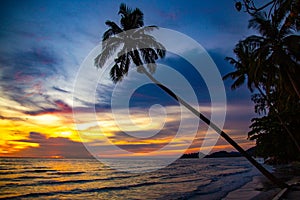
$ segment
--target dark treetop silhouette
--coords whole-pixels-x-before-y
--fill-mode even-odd
[[[122,49],[118,52],[118,57],[114,60],[115,64],[110,71],[111,78],[115,83],[120,81],[127,75],[129,67],[132,61],[136,66],[138,72],[143,73],[159,87],[188,109],[194,114],[215,130],[218,133],[244,156],[258,169],[268,178],[282,188],[287,186],[280,181],[258,163],[249,155],[234,141],[224,132],[212,122],[202,114],[196,110],[186,102],[175,94],[169,89],[163,85],[151,75],[155,70],[156,66],[155,61],[159,58],[165,57],[165,48],[151,36],[145,33],[157,28],[156,26],[144,26],[143,19],[143,13],[137,8],[133,10],[129,8],[124,4],[120,5],[119,14],[121,15],[120,28],[116,23],[109,21],[105,21],[109,28],[103,35],[102,48],[102,52],[95,59],[95,66],[100,68],[103,67],[108,58],[121,46]],[[143,66],[146,65],[147,69]],[[142,46],[144,48],[138,48]]]
[[[244,6],[246,12],[250,14],[252,18],[249,22],[249,27],[259,32],[259,35],[248,36],[245,40],[248,44],[255,45],[255,57],[261,61],[254,66],[258,69],[252,71],[252,73],[258,72],[261,73],[266,72],[270,73],[266,90],[275,85],[269,84],[277,78],[278,82],[278,86],[286,90],[289,95],[297,95],[300,99],[300,82],[297,76],[300,72],[300,68],[299,64],[300,60],[300,38],[299,34],[300,28],[300,0],[273,0],[260,7],[256,6],[253,0],[243,0],[243,4],[237,1],[236,6],[239,11]],[[264,66],[268,63],[268,67]],[[268,8],[268,10],[263,10]]]
[[[300,146],[297,140],[291,130],[287,126],[285,122],[280,115],[279,107],[278,103],[274,103],[269,95],[270,91],[264,93],[264,88],[268,88],[268,84],[271,84],[269,79],[265,76],[266,73],[256,67],[264,61],[258,59],[256,56],[256,50],[257,44],[253,43],[247,39],[239,42],[234,49],[234,53],[236,54],[237,60],[231,57],[226,57],[226,60],[235,67],[236,70],[225,75],[222,79],[226,79],[230,78],[234,80],[233,84],[231,86],[232,89],[235,90],[246,82],[248,89],[253,93],[255,87],[258,91],[260,96],[267,104],[266,106],[272,111],[280,124],[285,130],[288,135],[295,145],[300,153]],[[265,60],[263,65],[266,67],[268,64]],[[266,74],[272,75],[272,71],[270,71]]]
[[[255,103],[255,109],[258,114],[262,113],[268,115],[261,118],[254,118],[251,126],[252,130],[249,134],[250,139],[256,139],[257,146],[268,146],[272,147],[271,143],[278,144],[277,148],[273,145],[273,150],[264,150],[266,156],[276,156],[285,159],[299,159],[294,152],[296,151],[300,152],[299,137],[299,116],[300,80],[297,75],[300,73],[300,38],[299,34],[300,28],[300,0],[273,0],[259,7],[256,6],[254,0],[243,0],[243,5],[240,1],[236,3],[236,8],[240,11],[243,7],[247,13],[251,16],[249,23],[249,28],[256,30],[258,34],[250,36],[238,43],[234,50],[237,60],[233,58],[226,58],[237,70],[224,76],[224,79],[231,78],[235,80],[231,89],[235,89],[247,81],[248,88],[253,93],[255,88],[260,93],[253,95],[252,99]],[[288,142],[284,134],[287,134],[292,142],[291,145],[284,145],[284,141]],[[282,148],[282,146],[287,146],[291,148]],[[279,153],[274,153],[276,148]]]

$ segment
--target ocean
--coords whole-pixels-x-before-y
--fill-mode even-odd
[[[0,159],[0,198],[4,199],[111,199],[188,199],[196,196],[202,199],[220,199],[226,196],[229,192],[242,186],[253,179],[252,178],[260,173],[244,158],[239,157],[237,158],[214,158],[192,159],[180,159],[165,168],[156,171],[144,173],[131,173],[114,170],[94,159],[11,159],[5,158]],[[141,169],[149,166],[143,166],[142,160],[140,165]]]

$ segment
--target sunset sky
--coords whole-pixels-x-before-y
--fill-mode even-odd
[[[234,1],[178,1],[102,1],[98,0],[78,1],[47,1],[31,0],[21,1],[7,0],[1,2],[0,13],[0,121],[1,138],[0,143],[0,156],[33,157],[89,157],[90,155],[82,143],[101,146],[106,150],[111,144],[116,145],[128,151],[143,154],[163,147],[169,143],[175,135],[181,119],[193,124],[194,116],[184,110],[179,118],[180,108],[177,103],[153,85],[149,84],[136,90],[131,100],[130,111],[131,121],[137,126],[127,125],[127,131],[137,134],[142,133],[151,133],[160,130],[159,135],[138,140],[126,137],[114,119],[110,107],[110,96],[114,87],[113,83],[108,80],[101,80],[101,84],[95,91],[91,89],[101,71],[93,67],[83,75],[85,80],[74,96],[74,83],[81,64],[92,49],[100,43],[103,32],[108,28],[104,25],[106,20],[119,21],[118,11],[120,3],[124,2],[130,7],[139,7],[144,13],[145,25],[155,25],[180,32],[192,38],[204,47],[216,64],[222,76],[234,69],[223,59],[227,56],[233,56],[232,50],[237,42],[252,33],[247,28],[248,16],[244,13],[238,13],[234,7]],[[231,91],[230,86],[232,82],[228,79],[225,83],[227,99],[227,114],[224,128],[231,137],[245,148],[251,147],[255,143],[246,140],[251,118],[255,116],[253,106],[250,99],[251,95],[244,86],[235,91]],[[186,61],[174,58],[170,53],[161,63],[172,67],[185,75],[196,91],[200,108],[204,113],[210,116],[210,100],[205,84],[191,72],[182,70],[182,66],[188,68]],[[207,130],[206,126],[200,122],[198,131],[190,130],[187,122],[186,138],[178,138],[171,148],[160,153],[167,155],[183,150],[186,141],[194,141],[188,152],[195,152],[199,150]],[[226,150],[230,151],[234,150],[221,137],[212,151]],[[121,107],[117,112],[118,118],[126,124],[128,117]],[[168,113],[167,117],[161,119],[161,106],[150,106],[154,104],[161,104]],[[131,71],[127,79],[131,80],[135,71]],[[104,156],[115,154],[112,152],[106,152]],[[152,122],[148,112],[151,107],[151,112]],[[78,118],[74,119],[74,110]]]

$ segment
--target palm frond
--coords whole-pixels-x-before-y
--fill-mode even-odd
[[[105,64],[107,60],[111,57],[122,44],[118,38],[110,38],[106,40],[102,43],[102,51],[94,60],[94,65],[98,68],[102,68]]]
[[[131,62],[130,57],[130,55],[126,46],[124,46],[120,52],[119,50],[118,57],[116,60],[116,62],[120,63],[120,67],[122,70],[123,76],[128,74],[129,68]]]
[[[231,89],[234,90],[235,90],[244,84],[246,79],[244,75],[238,77],[237,78],[231,86]]]
[[[252,36],[248,36],[246,39],[245,38],[242,42],[246,44],[256,46],[254,47],[259,48],[261,45],[266,39],[264,37],[256,35],[250,35]]]
[[[132,50],[134,51],[130,51],[129,54],[131,58],[131,59],[136,66],[139,66],[143,64],[143,63],[140,57],[138,50]]]
[[[132,23],[134,25],[134,29],[135,28],[143,27],[144,25],[144,17],[143,17],[144,15],[142,11],[139,9],[137,8],[131,13]]]
[[[291,9],[292,3],[293,0],[286,0],[284,1],[278,1],[277,4],[277,8],[274,12],[274,14],[272,20],[275,26],[279,26],[280,23],[281,25],[281,23],[286,17],[288,13]]]
[[[123,78],[122,72],[119,66],[118,67],[118,63],[114,63],[116,64],[111,68],[110,72],[110,76],[113,82],[115,83],[120,82]]]
[[[166,50],[165,48],[160,42],[156,41],[154,37],[150,35],[146,34],[142,34],[136,41],[138,49],[139,48],[150,48],[155,49],[156,53],[160,58],[164,58],[166,54]]]
[[[225,57],[226,62],[227,61],[236,68],[239,68],[239,64],[240,64],[238,61],[231,57]]]
[[[132,32],[132,37],[135,38],[137,38],[141,36],[142,35],[146,34],[148,31],[148,33],[158,29],[158,27],[156,26],[143,26],[145,27],[140,27],[134,30],[133,34]]]
[[[295,60],[300,61],[300,36],[298,35],[289,35],[283,39],[283,47],[287,52],[290,56],[294,57]]]
[[[110,29],[108,29],[108,30],[104,32],[102,39],[102,41],[104,41],[111,37],[112,36],[118,34],[122,32],[122,29],[115,23],[111,21],[107,20],[105,23],[106,25],[110,27]]]
[[[236,76],[236,71],[228,73],[222,77],[223,80],[227,80],[229,78],[234,79]]]
[[[271,21],[272,20],[267,19],[266,13],[262,13],[260,12],[253,15],[252,19],[249,20],[249,23],[248,28],[252,28],[259,31],[263,36],[272,37],[270,38],[275,37],[275,36],[278,32],[278,31],[277,27],[273,27]]]
[[[112,29],[108,29],[108,30],[104,32],[102,37],[102,41],[104,41],[111,37],[111,36],[115,35],[113,30]]]
[[[127,7],[125,3],[121,3],[118,14],[121,14],[123,18],[124,17],[126,17],[133,12],[132,11],[129,7]]]

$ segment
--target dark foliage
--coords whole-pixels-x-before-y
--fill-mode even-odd
[[[118,13],[121,17],[120,22],[121,28],[114,22],[108,20],[104,23],[110,28],[104,32],[102,39],[102,51],[95,59],[95,67],[102,68],[110,57],[117,52],[117,58],[115,58],[113,66],[110,71],[110,77],[114,83],[120,82],[128,73],[130,65],[133,64],[137,67],[137,72],[142,72],[138,68],[146,66],[148,70],[151,74],[155,72],[156,68],[156,61],[160,58],[165,57],[166,51],[163,45],[155,40],[155,38],[148,33],[158,28],[155,26],[144,26],[143,12],[137,8],[133,9],[129,8],[125,4],[121,4]]]
[[[250,36],[238,43],[234,50],[237,58],[226,58],[237,70],[224,76],[224,79],[230,78],[234,80],[232,88],[233,90],[246,83],[251,92],[256,92],[252,95],[252,99],[255,104],[255,112],[261,116],[253,119],[252,120],[251,130],[248,135],[250,140],[256,140],[258,154],[264,157],[273,157],[278,161],[285,162],[300,159],[300,139],[299,134],[300,120],[300,80],[297,76],[300,72],[300,36],[298,36],[300,15],[300,0],[277,0],[271,1],[260,7],[256,7],[254,0],[244,0],[243,3],[237,1],[236,8],[240,11],[242,6],[252,17],[249,22],[249,27],[257,31],[257,35]]]

